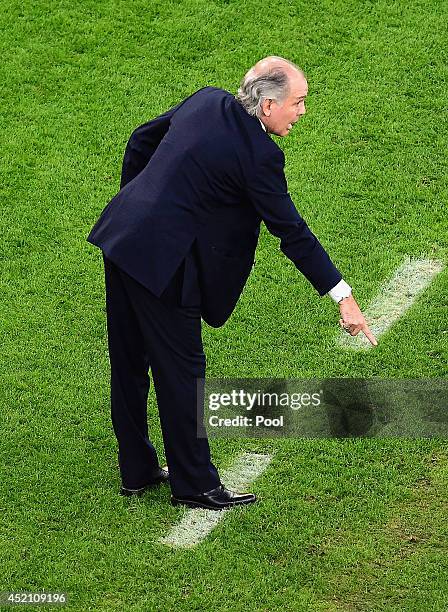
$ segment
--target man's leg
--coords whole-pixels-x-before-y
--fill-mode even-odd
[[[139,326],[143,333],[156,393],[166,457],[170,474],[170,484],[173,494],[179,496],[196,494],[216,488],[220,485],[219,475],[211,461],[208,440],[197,436],[198,411],[197,406],[197,378],[205,378],[206,363],[202,345],[200,307],[177,307],[178,299],[175,283],[171,285],[170,290],[162,298],[158,298],[124,272],[119,271],[138,318]],[[201,411],[198,418],[202,419]]]
[[[111,372],[111,412],[113,426],[119,447],[119,461],[123,487],[136,489],[150,482],[157,473],[159,465],[157,453],[148,436],[147,415],[147,398],[150,384],[148,374],[149,358],[132,304],[127,294],[119,269],[104,257],[108,338]]]

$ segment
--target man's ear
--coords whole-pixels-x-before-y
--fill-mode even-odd
[[[271,114],[271,109],[272,99],[268,99],[267,97],[262,103],[262,109],[265,116],[270,116]]]

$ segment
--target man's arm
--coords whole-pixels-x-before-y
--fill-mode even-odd
[[[332,262],[325,250],[299,214],[287,190],[287,185],[284,173],[284,153],[279,149],[275,153],[258,164],[249,180],[247,189],[249,198],[270,232],[280,239],[280,249],[313,285],[320,295],[328,293],[338,302],[341,314],[340,325],[352,335],[363,331],[373,345],[377,343],[351,293],[351,288],[342,280],[342,276]]]
[[[195,92],[180,103],[156,118],[148,122],[143,124],[134,130],[126,146],[122,167],[120,189],[122,188],[140,173],[148,163],[169,128],[171,120],[175,112],[188,100],[198,92]]]
[[[156,118],[136,128],[132,134],[127,144],[123,160],[120,187],[121,189],[143,170],[151,158],[169,128],[171,118],[174,113],[181,105],[181,103]]]
[[[284,173],[284,156],[282,150],[278,150],[258,163],[251,176],[248,180],[247,190],[249,199],[261,217],[270,233],[280,238],[280,247],[282,251],[311,283],[322,296],[338,284],[343,277],[331,261],[328,255],[297,210],[287,190],[287,185]]]

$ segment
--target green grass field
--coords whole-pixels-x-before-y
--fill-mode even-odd
[[[280,1],[268,4],[227,0],[58,2],[1,0],[1,241],[0,319],[2,344],[1,407],[0,591],[67,591],[70,610],[127,611],[221,610],[260,611],[443,611],[448,609],[447,510],[448,444],[445,439],[351,439],[211,440],[214,462],[224,469],[243,451],[274,452],[274,461],[253,487],[261,501],[252,507],[235,510],[194,550],[174,551],[156,542],[185,512],[169,505],[169,488],[165,486],[135,501],[119,497],[116,445],[109,416],[109,369],[106,340],[103,274],[100,252],[85,241],[98,215],[118,189],[123,149],[132,130],[206,84],[235,91],[244,72],[261,57],[274,53],[291,59],[304,68],[309,80],[308,113],[287,138],[277,140],[285,152],[290,192],[297,206],[365,307],[407,255],[447,260],[448,5],[446,1]],[[321,298],[278,249],[278,241],[263,228],[254,269],[236,311],[223,329],[203,328],[209,377],[337,377],[446,378],[448,358],[448,274],[443,271],[408,312],[370,352],[349,352],[336,347],[338,310],[329,298]],[[152,438],[163,454],[153,389],[149,407]]]

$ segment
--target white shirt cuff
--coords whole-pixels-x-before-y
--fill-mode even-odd
[[[336,302],[340,301],[344,298],[350,296],[352,290],[350,286],[342,279],[341,279],[334,288],[331,289],[328,293],[332,299]]]

